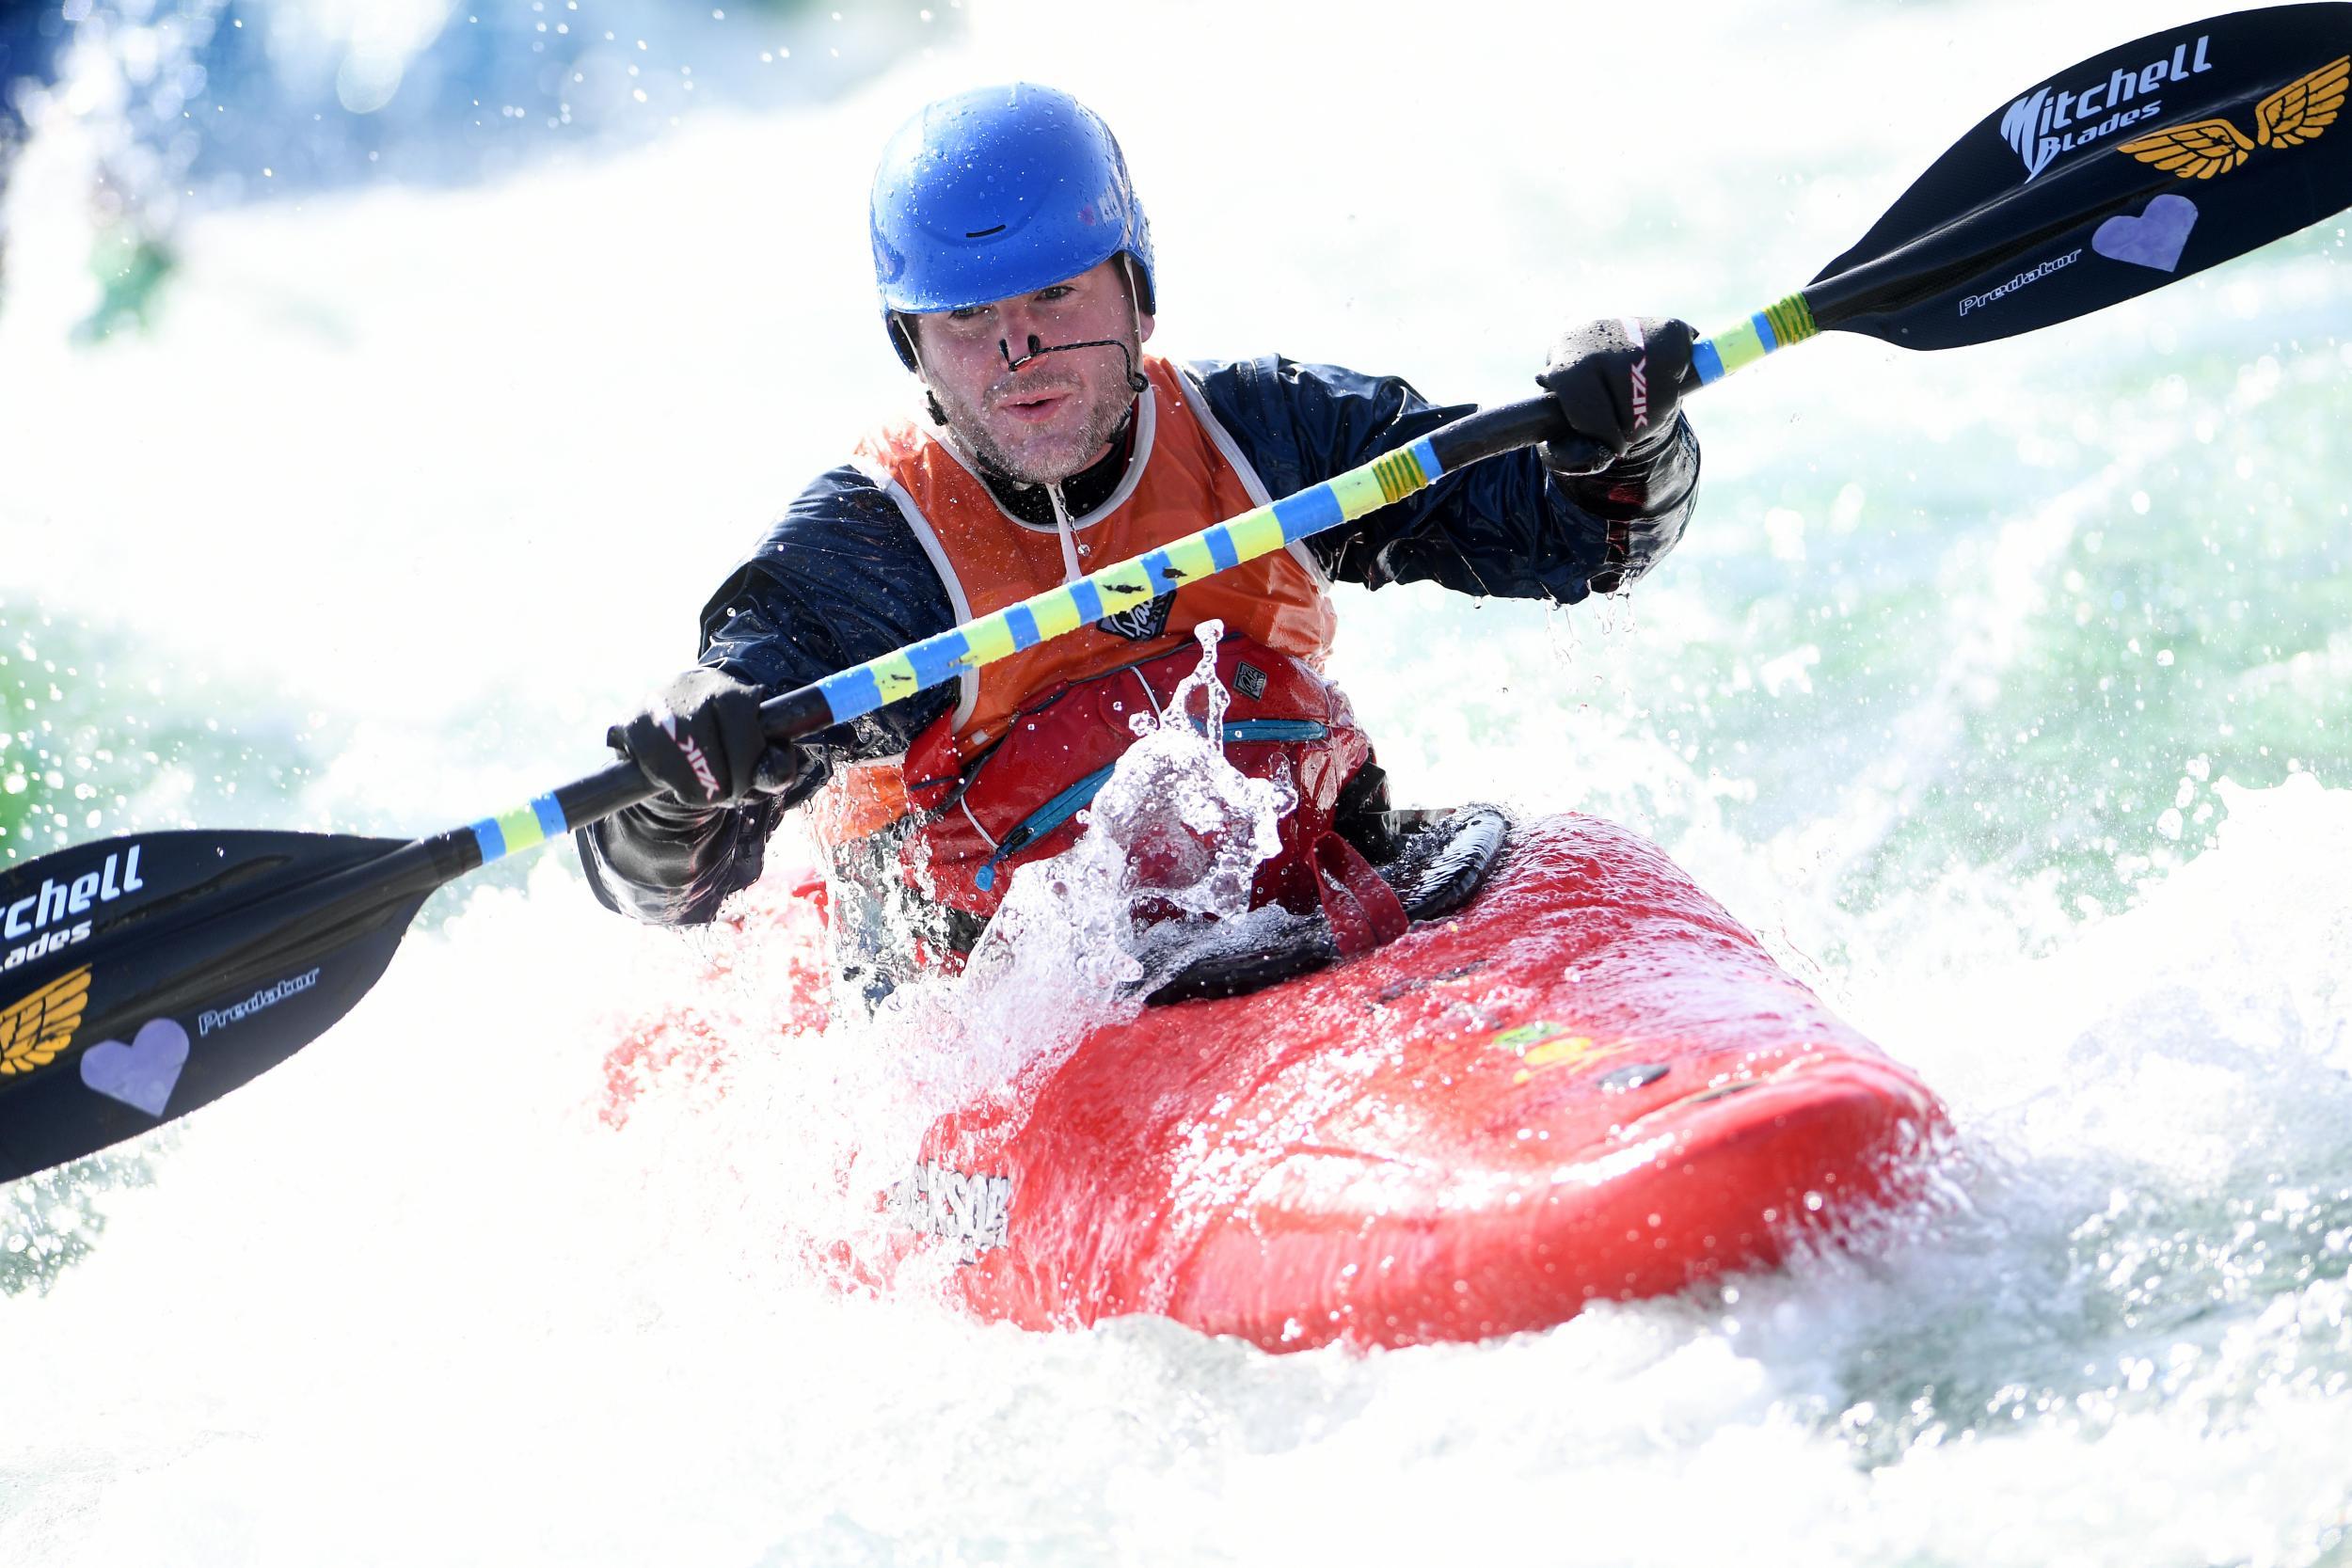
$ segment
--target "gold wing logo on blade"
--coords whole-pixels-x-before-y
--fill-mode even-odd
[[[2292,147],[2315,138],[2334,122],[2346,99],[2347,81],[2352,79],[2352,55],[2341,56],[2259,102],[2255,113],[2258,138],[2264,146]]]
[[[2169,170],[2183,178],[2207,179],[2231,170],[2244,163],[2254,147],[2227,119],[2214,119],[2176,125],[2120,145],[2119,150],[2159,168]]]
[[[2255,109],[2259,145],[2289,149],[2315,138],[2335,121],[2345,102],[2348,84],[2352,84],[2352,55],[2328,63],[2260,101]],[[2119,145],[2119,150],[2183,178],[2209,179],[2243,165],[2255,147],[2228,119],[2216,118],[2176,125]]]
[[[87,1006],[91,976],[90,965],[83,965],[0,1012],[0,1075],[14,1075],[45,1067],[69,1045]]]

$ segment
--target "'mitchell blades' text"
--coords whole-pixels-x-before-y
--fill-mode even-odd
[[[2207,60],[2208,36],[2202,34],[2136,71],[2117,69],[2104,81],[2058,91],[2047,85],[2012,103],[2001,120],[2001,133],[2026,164],[2027,182],[2040,174],[2057,155],[2156,116],[2163,107],[2155,93],[2166,81],[2179,81],[2212,69]]]

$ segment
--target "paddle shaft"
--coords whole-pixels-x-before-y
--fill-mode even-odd
[[[1693,345],[1693,370],[1700,386],[1708,386],[1769,355],[1826,331],[1851,327],[1863,321],[1931,298],[1958,282],[1998,267],[2006,257],[2032,251],[2072,230],[2120,212],[2170,182],[2168,176],[2153,171],[2142,186],[2088,206],[2053,204],[2054,214],[2040,224],[2021,228],[2013,213],[2003,209],[1986,209],[1863,264],[1809,285]],[[2050,182],[2053,192],[2063,174]]]
[[[1013,653],[1179,587],[1182,583],[1272,552],[1407,497],[1465,466],[1568,433],[1564,417],[1549,396],[1481,410],[1444,426],[1419,441],[1296,494],[833,676],[771,699],[760,709],[767,734],[779,741],[803,739]],[[657,789],[633,762],[625,761],[536,799],[529,806],[416,843],[420,867],[457,865],[443,879],[653,797]]]

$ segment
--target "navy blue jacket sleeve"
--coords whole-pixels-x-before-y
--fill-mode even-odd
[[[1431,581],[1468,594],[1577,602],[1592,592],[1613,592],[1637,578],[1677,540],[1692,508],[1698,474],[1698,448],[1680,413],[1663,441],[1597,474],[1562,482],[1549,473],[1532,449],[1497,457],[1446,476],[1421,494],[1307,542],[1332,578],[1377,588],[1391,582]],[[1420,438],[1475,407],[1432,404],[1404,380],[1272,357],[1194,366],[1210,406],[1277,498],[1298,491]]]
[[[793,689],[951,627],[955,618],[945,587],[895,502],[855,469],[845,467],[826,472],[800,495],[703,609],[700,660],[772,692]],[[807,744],[811,765],[785,794],[709,811],[660,800],[616,814],[576,835],[593,892],[605,907],[661,925],[708,923],[728,895],[758,879],[766,842],[784,814],[819,787],[841,761],[897,754],[956,698],[950,687],[916,694],[850,725],[823,732]]]
[[[805,685],[952,627],[956,620],[946,588],[896,502],[852,467],[829,470],[803,491],[706,605],[701,619],[702,661],[776,692]],[[821,768],[794,793],[794,800],[818,787],[835,761],[895,755],[955,700],[954,687],[921,692],[813,739]]]

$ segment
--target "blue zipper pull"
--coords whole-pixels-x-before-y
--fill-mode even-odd
[[[1033,835],[1025,823],[1013,831],[997,846],[987,862],[974,873],[974,884],[982,892],[992,891],[996,878],[996,867],[1028,842]]]

